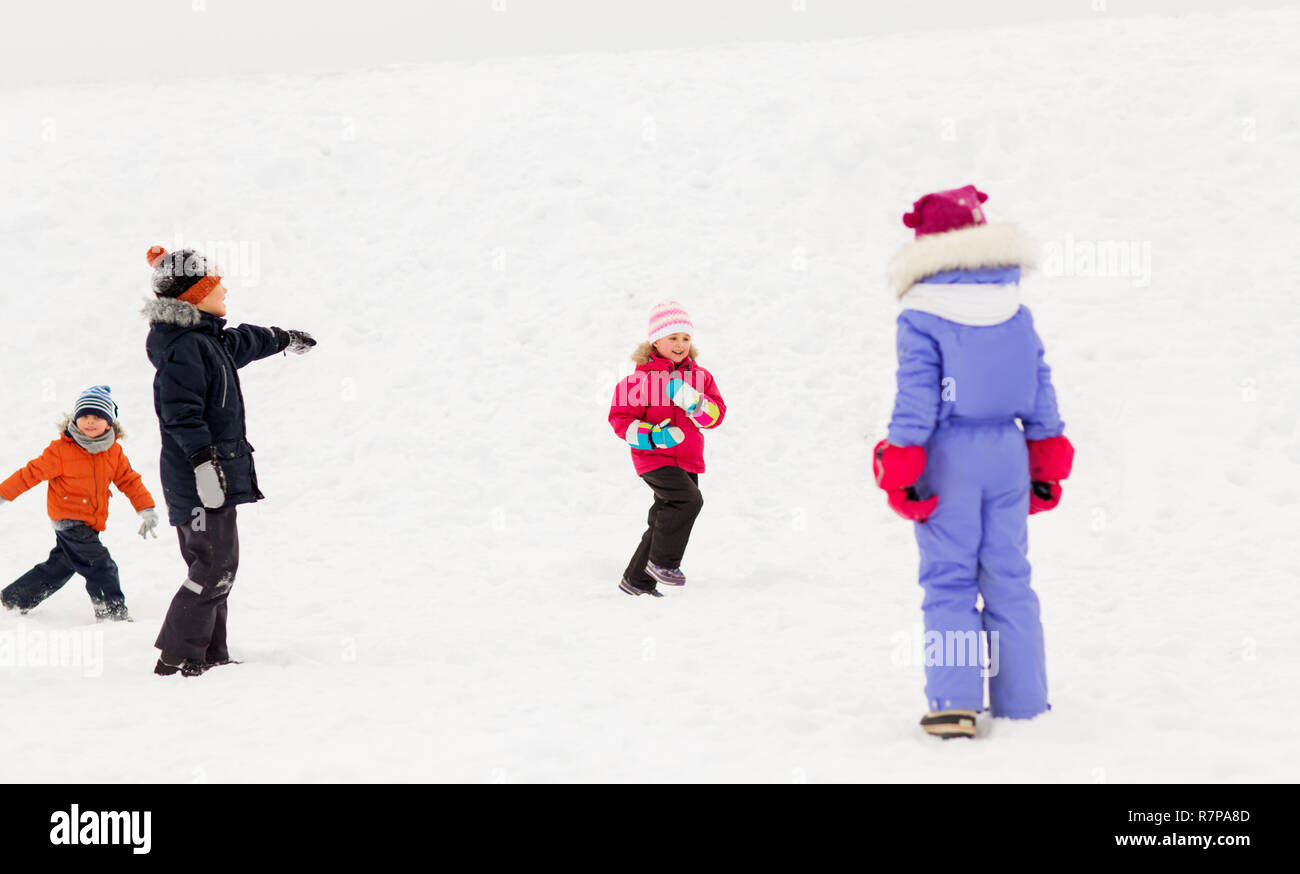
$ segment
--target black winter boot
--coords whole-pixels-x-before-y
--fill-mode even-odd
[[[98,602],[92,602],[94,606],[94,614],[97,622],[110,621],[122,621],[129,622],[133,621],[124,603]]]
[[[189,677],[200,676],[208,667],[202,662],[178,656],[174,656],[164,652],[160,656],[154,668],[154,674],[162,676],[170,676],[179,672],[182,676]]]

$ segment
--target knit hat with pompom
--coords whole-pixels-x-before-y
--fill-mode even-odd
[[[152,281],[154,294],[161,298],[173,298],[197,305],[221,282],[222,277],[214,265],[194,249],[181,249],[170,253],[160,246],[152,246],[147,253],[147,261],[154,270]]]
[[[986,223],[981,204],[988,199],[988,195],[976,189],[974,185],[967,185],[960,188],[927,194],[914,202],[912,211],[903,215],[903,222],[906,227],[914,229],[916,237],[947,232]]]
[[[689,316],[680,303],[672,301],[655,304],[650,314],[648,328],[648,339],[652,343],[673,333],[684,333],[693,335],[694,331],[693,325]]]
[[[110,394],[111,390],[108,385],[98,385],[87,388],[78,396],[74,409],[73,420],[86,415],[94,415],[106,420],[110,425],[116,420],[118,409]]]

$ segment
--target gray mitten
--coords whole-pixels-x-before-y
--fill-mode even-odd
[[[227,493],[227,485],[224,473],[219,463],[215,447],[209,446],[191,455],[188,459],[194,467],[196,489],[203,506],[210,509],[220,508],[224,505]]]
[[[147,539],[147,534],[152,534],[156,540],[157,537],[156,530],[158,523],[158,516],[154,508],[146,508],[137,512],[142,521],[142,524],[139,530],[139,534],[143,539]]]

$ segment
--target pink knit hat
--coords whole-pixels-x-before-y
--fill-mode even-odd
[[[974,185],[968,185],[960,188],[927,194],[914,202],[913,211],[903,215],[903,222],[907,227],[915,229],[917,239],[924,235],[942,233],[975,225],[987,224],[980,204],[988,199],[988,195],[977,190]]]
[[[680,332],[693,335],[694,329],[689,315],[677,301],[669,301],[657,304],[652,308],[649,319],[648,332],[648,339],[652,343],[671,334]]]

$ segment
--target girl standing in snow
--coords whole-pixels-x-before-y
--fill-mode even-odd
[[[693,324],[682,306],[674,301],[656,305],[650,313],[648,339],[632,355],[637,370],[619,383],[607,417],[616,434],[630,445],[635,471],[655,493],[647,528],[620,582],[620,589],[630,595],[648,594],[660,598],[656,583],[680,587],[687,580],[679,567],[694,523],[703,503],[697,476],[705,471],[702,430],[718,427],[727,410],[710,373],[695,363],[698,352],[692,343]]]
[[[226,291],[219,273],[197,252],[187,249],[169,253],[157,245],[148,251],[155,297],[143,310],[151,325],[146,342],[147,356],[156,369],[154,399],[162,436],[160,474],[171,525],[175,526],[188,572],[170,606],[155,645],[162,653],[155,667],[156,674],[196,676],[211,667],[231,663],[226,636],[227,600],[238,565],[237,505],[262,499],[245,430],[245,410],[237,368],[285,350],[303,354],[316,344],[307,333],[248,325],[226,329]]]
[[[1011,225],[987,225],[980,205],[988,196],[969,186],[923,196],[902,221],[917,234],[891,265],[891,282],[904,309],[898,318],[898,390],[888,434],[874,449],[873,471],[893,510],[916,523],[927,654],[925,691],[930,711],[920,722],[926,732],[943,737],[974,736],[976,715],[984,705],[983,675],[978,654],[979,631],[987,632],[990,655],[998,654],[988,684],[990,709],[994,717],[1030,718],[1049,709],[1039,602],[1030,585],[1026,516],[1056,507],[1072,464],[1073,448],[1064,434],[1049,369],[1029,310],[1018,302],[1020,269],[1032,266],[1032,249]]]
[[[48,558],[1,591],[0,600],[5,607],[26,613],[64,586],[75,573],[84,576],[97,620],[121,621],[130,619],[120,585],[118,567],[98,536],[106,527],[110,483],[127,496],[143,521],[139,530],[142,538],[153,532],[158,523],[154,500],[117,441],[124,435],[108,385],[88,387],[78,398],[73,413],[60,422],[60,435],[41,454],[0,484],[0,505],[13,500],[40,482],[48,480],[47,510],[55,531],[56,543]]]

